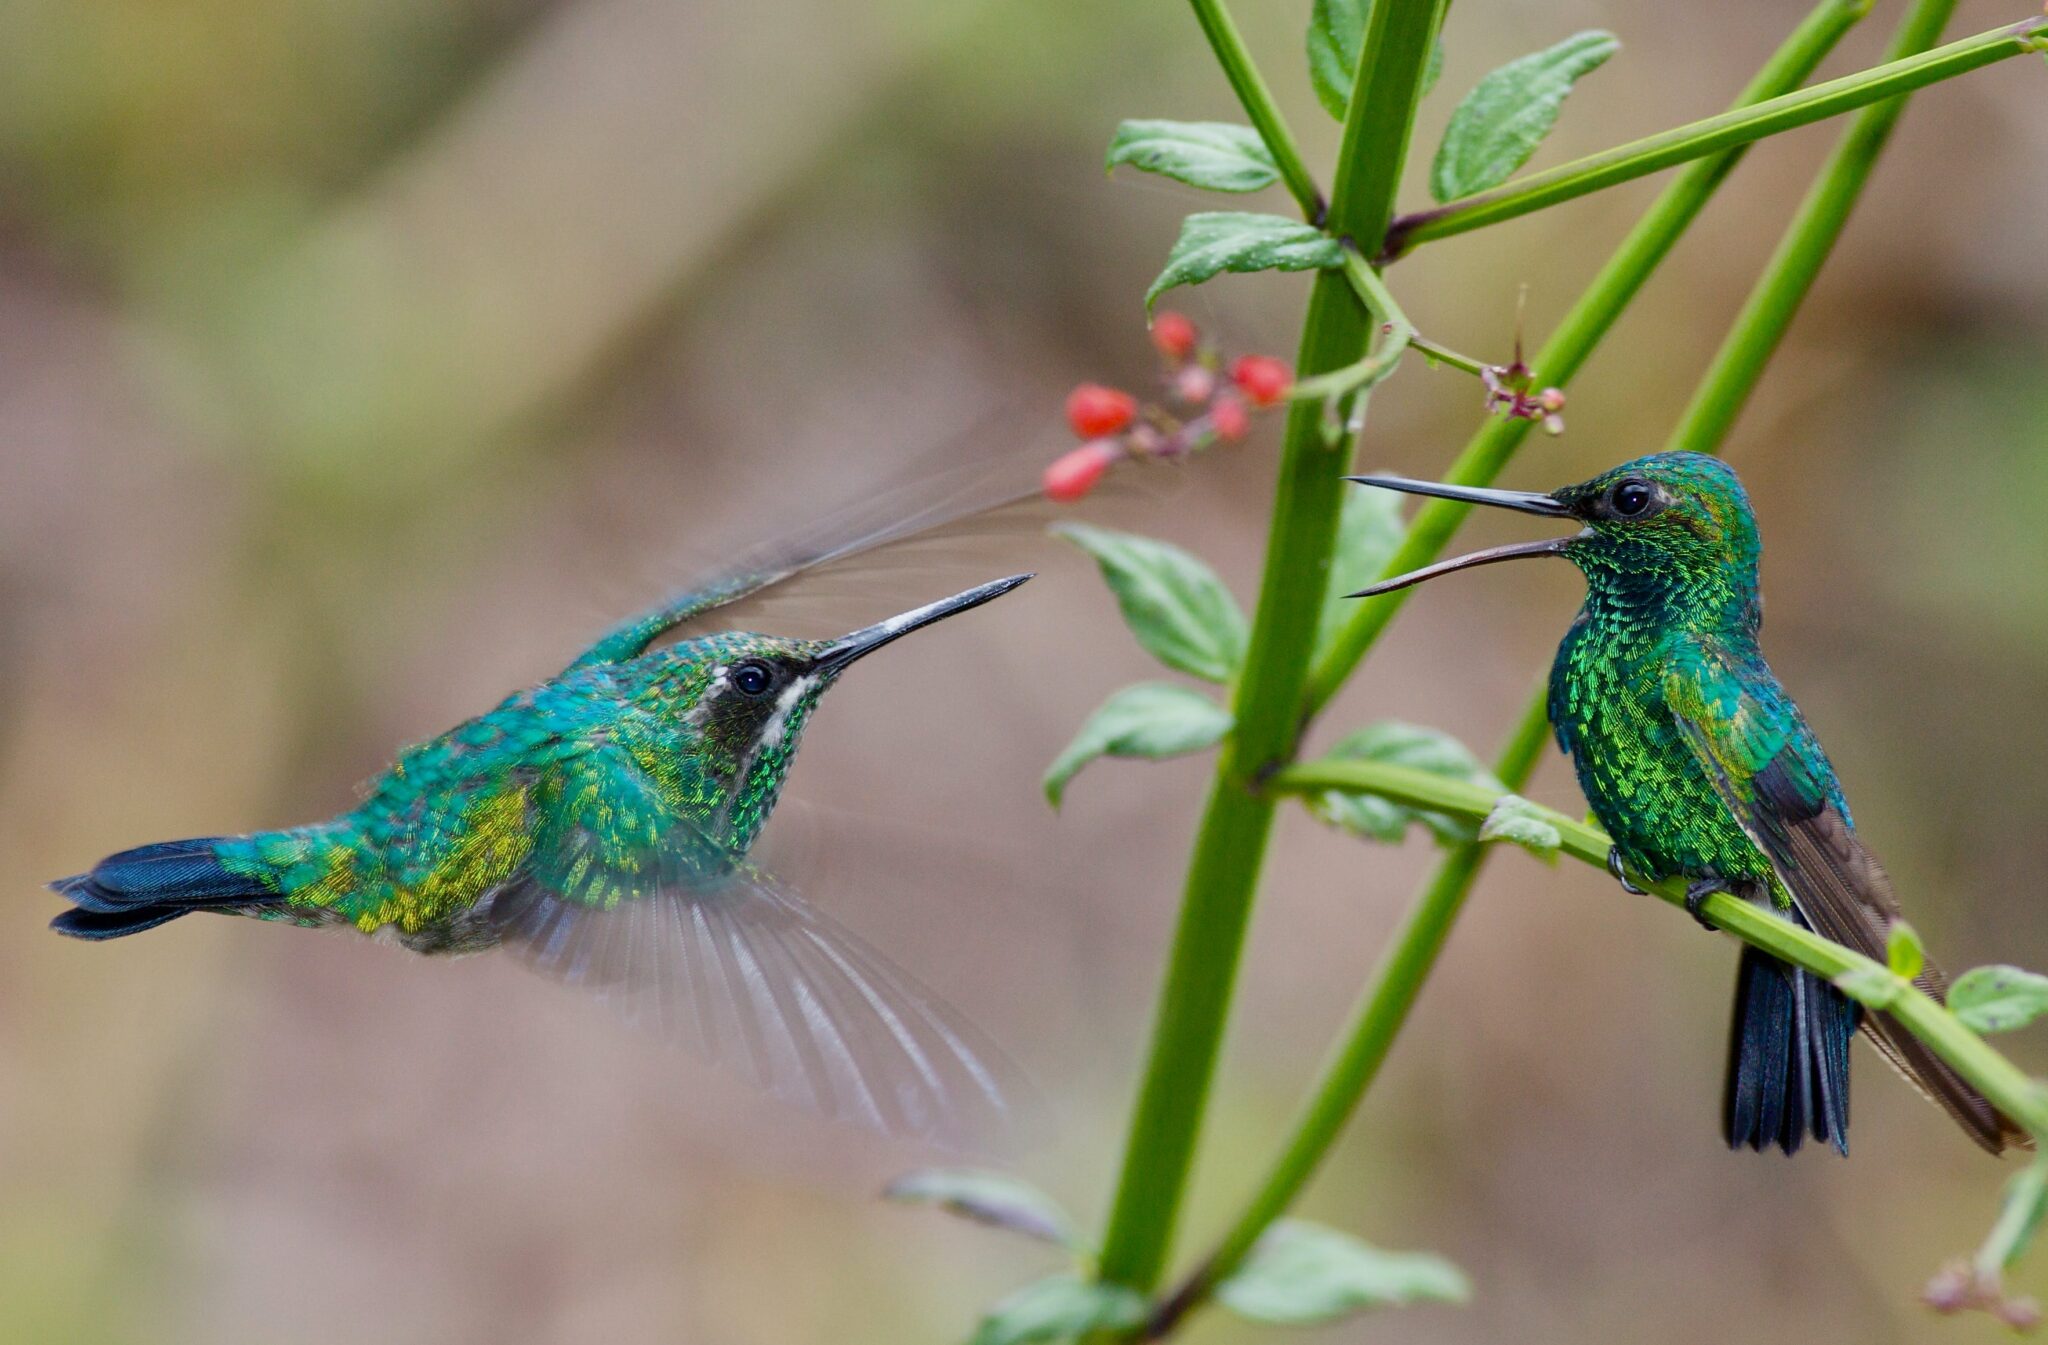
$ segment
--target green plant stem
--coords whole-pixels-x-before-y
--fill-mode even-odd
[[[1659,195],[1534,357],[1532,375],[1535,385],[1565,387],[1747,150],[1739,146],[1692,164]],[[1774,54],[1738,98],[1737,105],[1760,104],[1799,84],[1869,8],[1863,0],[1823,0]],[[1410,594],[1408,590],[1361,601],[1311,675],[1305,711],[1311,718],[1337,693]],[[1444,479],[1460,484],[1487,485],[1496,477],[1533,427],[1531,420],[1490,418],[1466,445]],[[1434,561],[1473,506],[1438,499],[1421,507],[1382,577],[1403,573]]]
[[[1402,219],[1390,232],[1386,256],[1396,256],[1418,244],[1510,219],[1736,145],[1744,144],[1905,93],[2035,49],[2035,39],[2048,30],[2048,17],[2035,17],[1954,42],[1945,46],[1626,144]]]
[[[1481,376],[1489,366],[1478,360],[1466,356],[1415,334],[1411,339],[1411,345],[1435,364],[1443,364],[1475,376]]]
[[[1246,113],[1273,156],[1283,182],[1294,197],[1308,221],[1321,228],[1327,212],[1326,203],[1273,96],[1254,63],[1240,33],[1222,0],[1190,0],[1191,6],[1216,57]]]
[[[1930,997],[1896,977],[1895,998],[1886,1009],[2002,1111],[2037,1137],[2048,1136],[2048,1092]],[[1362,793],[1416,807],[1482,821],[1504,796],[1488,788],[1425,771],[1384,763],[1346,759],[1318,761],[1284,768],[1273,776],[1267,786],[1277,793],[1312,793],[1334,790]],[[1888,973],[1882,964],[1793,924],[1768,909],[1719,892],[1705,899],[1701,912],[1713,925],[1783,960],[1832,980],[1852,971]],[[1612,842],[1602,829],[1553,812],[1544,818],[1559,831],[1562,852],[1604,871]],[[1685,884],[1672,880],[1649,885],[1650,893],[1682,909],[1685,904]]]
[[[1732,427],[1838,239],[1908,100],[1904,96],[1864,109],[1842,137],[1778,245],[1666,444],[1669,449],[1715,453]],[[1902,19],[1886,53],[1895,62],[1934,46],[1953,12],[1956,0],[1919,0]]]
[[[1301,1113],[1296,1117],[1288,1141],[1257,1190],[1210,1255],[1159,1308],[1148,1330],[1153,1338],[1162,1338],[1222,1280],[1237,1268],[1269,1226],[1290,1206],[1345,1127],[1359,1098],[1369,1089],[1434,965],[1491,847],[1469,842],[1451,848],[1396,930]],[[1511,790],[1520,790],[1532,773],[1549,733],[1540,705],[1533,724],[1525,717],[1502,751],[1494,772]]]
[[[1190,865],[1145,1069],[1098,1267],[1101,1279],[1150,1293],[1167,1258],[1202,1121],[1275,805],[1255,781],[1292,755],[1300,728],[1299,707],[1335,537],[1344,456],[1324,437],[1319,407],[1296,402],[1288,418],[1258,606],[1233,703],[1237,726],[1221,751]],[[1372,8],[1325,227],[1371,252],[1379,249],[1389,220],[1442,0],[1388,0]],[[1320,273],[1313,285],[1296,367],[1313,376],[1360,359],[1373,322],[1341,273]]]
[[[1382,280],[1356,248],[1346,244],[1342,271],[1360,302],[1380,322],[1381,338],[1373,351],[1353,365],[1295,382],[1287,394],[1291,400],[1321,402],[1367,392],[1395,370],[1416,334],[1412,323]]]

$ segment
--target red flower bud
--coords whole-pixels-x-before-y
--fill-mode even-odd
[[[1043,491],[1048,498],[1059,503],[1071,503],[1079,500],[1090,492],[1122,453],[1121,447],[1113,440],[1095,439],[1068,452],[1049,465],[1043,476]]]
[[[1273,357],[1260,355],[1246,355],[1237,359],[1231,366],[1231,378],[1253,405],[1262,407],[1274,405],[1284,398],[1293,381],[1293,375],[1288,366]]]
[[[1069,425],[1077,436],[1088,438],[1114,434],[1122,430],[1130,424],[1136,412],[1136,399],[1121,391],[1091,383],[1082,383],[1071,392],[1066,403],[1066,413]]]
[[[1249,431],[1249,414],[1244,402],[1237,397],[1226,393],[1218,396],[1210,412],[1211,426],[1221,440],[1232,441],[1243,438]]]
[[[1150,334],[1152,342],[1162,355],[1177,362],[1186,360],[1194,353],[1200,337],[1194,322],[1175,310],[1158,313],[1153,322]]]
[[[1190,364],[1183,366],[1173,377],[1173,394],[1181,402],[1196,406],[1200,406],[1208,401],[1215,389],[1215,376],[1210,369],[1200,364]]]

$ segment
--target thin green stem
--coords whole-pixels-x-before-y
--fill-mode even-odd
[[[1489,367],[1478,360],[1466,356],[1416,334],[1412,336],[1410,345],[1434,363],[1446,365],[1475,376],[1482,376]]]
[[[1745,108],[1669,130],[1401,219],[1390,232],[1387,255],[1398,255],[1418,244],[1507,220],[1682,163],[1875,103],[2035,49],[2034,40],[2048,30],[2048,15],[1978,34],[1926,53],[1894,61]]]
[[[1367,392],[1395,370],[1416,334],[1412,323],[1377,273],[1354,246],[1345,245],[1342,271],[1360,302],[1380,323],[1381,339],[1366,357],[1347,367],[1297,381],[1288,393],[1291,400],[1322,402]]]
[[[1254,782],[1293,753],[1301,722],[1297,717],[1334,543],[1344,457],[1325,437],[1317,406],[1293,404],[1283,445],[1260,597],[1234,699],[1235,729],[1221,751],[1185,884],[1181,911],[1098,1270],[1102,1279],[1150,1292],[1168,1256],[1206,1105],[1275,804]],[[1391,0],[1373,7],[1345,129],[1326,227],[1372,252],[1379,249],[1392,211],[1428,52],[1444,0]],[[1373,320],[1341,274],[1325,272],[1314,281],[1296,366],[1310,376],[1357,361],[1368,343]]]
[[[1309,222],[1321,227],[1327,212],[1326,203],[1281,112],[1222,0],[1189,0],[1200,25],[1242,106],[1273,156],[1282,180]]]
[[[1667,449],[1715,452],[1725,439],[1839,237],[1908,100],[1902,97],[1866,108],[1841,138],[1752,291],[1667,443]],[[1955,0],[1919,0],[1900,22],[1887,51],[1888,59],[1898,61],[1934,46],[1955,9]]]
[[[2048,1137],[2048,1092],[1950,1013],[1945,1007],[1900,977],[1882,1007],[1980,1091],[1992,1104],[2037,1137]],[[1328,759],[1284,768],[1267,782],[1272,792],[1301,794],[1336,790],[1366,794],[1415,807],[1482,821],[1505,795],[1483,786],[1408,767],[1353,759]],[[1769,910],[1723,892],[1706,897],[1700,911],[1711,924],[1786,961],[1834,981],[1849,972],[1889,974],[1882,964],[1791,923]],[[1561,852],[1604,870],[1612,843],[1605,831],[1557,812],[1544,817],[1559,832]],[[1686,899],[1684,882],[1670,880],[1648,886],[1650,893],[1682,909]]]
[[[1747,150],[1740,146],[1692,164],[1670,184],[1638,222],[1533,359],[1535,385],[1565,387]],[[1865,0],[1823,0],[1761,69],[1737,100],[1737,107],[1762,104],[1802,81],[1867,10]],[[1362,601],[1311,675],[1305,712],[1312,717],[1335,695],[1409,596],[1407,590]],[[1486,485],[1496,477],[1534,425],[1523,419],[1489,419],[1462,450],[1445,479],[1459,484]],[[1387,565],[1386,578],[1434,561],[1473,506],[1438,500],[1420,508],[1401,547]]]

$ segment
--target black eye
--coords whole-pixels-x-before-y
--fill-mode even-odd
[[[771,684],[772,676],[768,668],[759,662],[746,662],[737,666],[730,675],[731,684],[744,695],[757,696],[766,692]]]
[[[1618,517],[1629,518],[1640,516],[1648,509],[1654,499],[1654,492],[1648,484],[1637,480],[1628,480],[1619,484],[1613,489],[1610,502],[1612,510]]]

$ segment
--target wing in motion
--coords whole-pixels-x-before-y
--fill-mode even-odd
[[[1698,663],[1667,675],[1666,694],[1681,732],[1737,821],[1769,860],[1800,913],[1817,933],[1883,963],[1891,929],[1901,913],[1891,882],[1877,859],[1859,839],[1835,789],[1820,745],[1788,699],[1769,703],[1741,688],[1769,675],[1759,660],[1753,669],[1718,645],[1701,642]],[[1945,1109],[1977,1144],[1996,1155],[2009,1145],[2030,1146],[2025,1132],[1997,1111],[1924,1044],[1888,1014],[1865,1013],[1860,1026],[1875,1047],[1920,1091]],[[1914,984],[1937,1001],[1945,999],[1946,978],[1930,961]]]
[[[526,870],[490,896],[480,912],[516,956],[555,979],[584,988],[626,1019],[700,1055],[734,1068],[764,1091],[828,1116],[959,1147],[984,1147],[1011,1139],[1028,1118],[1030,1091],[1020,1072],[976,1031],[881,954],[757,869],[721,860],[713,838],[659,806],[653,783],[622,750],[606,746],[562,765],[542,787],[554,797]]]

